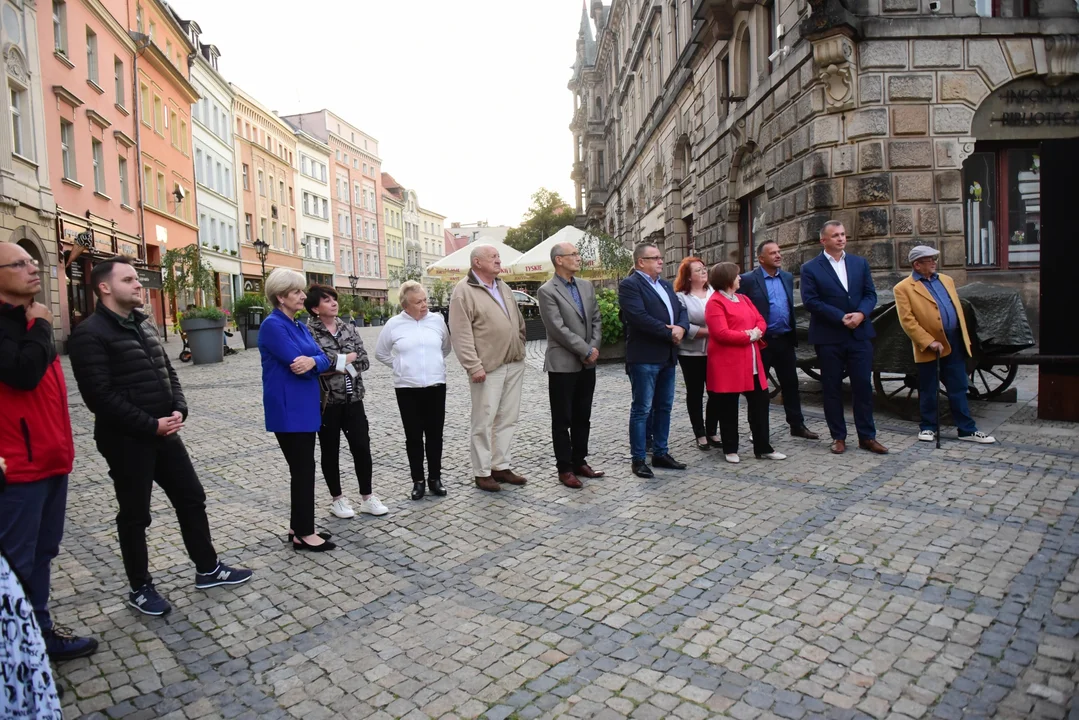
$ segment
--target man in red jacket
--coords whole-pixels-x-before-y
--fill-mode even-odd
[[[58,661],[88,656],[97,650],[97,640],[73,636],[69,630],[54,626],[48,610],[51,560],[58,554],[65,521],[68,478],[72,468],[74,453],[65,382],[53,339],[52,316],[47,307],[33,300],[42,287],[37,263],[25,250],[14,243],[0,242],[0,409],[0,455],[7,461],[6,486],[0,494],[0,545],[24,585],[51,659]]]

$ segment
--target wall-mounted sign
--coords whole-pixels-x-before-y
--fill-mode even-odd
[[[979,140],[1025,140],[1079,137],[1079,81],[1072,81],[1055,86],[1048,86],[1041,78],[1028,78],[1014,81],[997,89],[981,104],[974,117],[971,134]]]
[[[162,289],[162,276],[159,269],[136,268],[139,283],[146,289]]]
[[[92,247],[93,239],[93,233],[90,231],[85,231],[75,235],[75,243],[86,248]]]

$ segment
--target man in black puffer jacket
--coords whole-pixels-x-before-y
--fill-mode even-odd
[[[97,264],[91,272],[91,284],[98,300],[95,312],[77,327],[68,344],[72,366],[83,400],[95,416],[95,442],[110,468],[119,507],[117,521],[122,557],[131,588],[129,604],[145,614],[164,615],[172,608],[155,590],[148,569],[146,529],[151,523],[150,500],[153,481],[159,484],[174,505],[187,553],[196,566],[196,587],[202,589],[245,582],[252,576],[249,570],[229,568],[219,561],[212,543],[205,508],[205,494],[178,433],[189,412],[180,384],[161,344],[152,319],[137,310],[142,306],[142,289],[135,269],[126,257],[116,257]]]

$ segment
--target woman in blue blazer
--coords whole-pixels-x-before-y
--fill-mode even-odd
[[[314,340],[306,325],[295,320],[296,314],[305,307],[305,276],[294,270],[279,268],[271,272],[265,282],[266,297],[275,309],[260,325],[258,341],[262,364],[263,396],[266,430],[274,433],[289,466],[291,479],[291,521],[289,538],[294,550],[321,552],[335,548],[328,534],[316,534],[314,524],[315,502],[315,443],[321,420],[319,375],[340,360],[328,357]]]

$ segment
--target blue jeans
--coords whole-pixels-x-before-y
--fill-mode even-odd
[[[13,569],[23,584],[40,628],[43,632],[51,628],[53,624],[48,609],[50,585],[50,563],[58,554],[65,522],[68,476],[64,475],[26,483],[8,483],[0,495],[0,546],[6,554]]]
[[[948,341],[952,349],[950,354],[940,359],[940,377],[938,377],[936,360],[917,364],[919,377],[920,430],[937,430],[937,415],[938,405],[937,395],[939,382],[944,382],[950,407],[960,435],[970,435],[976,432],[976,425],[970,413],[967,395],[968,385],[964,346],[961,334],[957,331],[948,335]]]
[[[667,454],[671,410],[673,405],[676,371],[676,365],[632,363],[626,365],[632,388],[632,399],[629,421],[629,432],[632,460],[643,461],[646,457],[646,435],[651,432],[653,439],[653,456]]]

